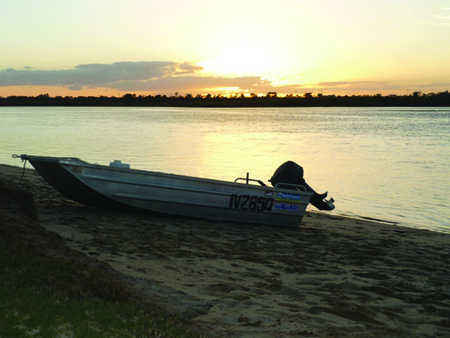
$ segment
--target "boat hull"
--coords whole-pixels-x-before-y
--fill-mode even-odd
[[[288,190],[250,184],[239,183],[124,168],[92,164],[73,158],[46,157],[22,155],[22,160],[28,160],[42,177],[53,187],[68,198],[87,205],[104,208],[121,209],[129,211],[141,211],[224,221],[231,221],[288,227],[299,227],[312,194],[308,192]]]

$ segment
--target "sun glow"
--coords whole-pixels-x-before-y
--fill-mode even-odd
[[[277,65],[276,56],[273,50],[268,45],[252,41],[244,41],[227,44],[220,52],[220,56],[206,61],[201,64],[206,70],[204,71],[227,76],[261,76],[262,74],[266,75],[271,72],[274,71]]]

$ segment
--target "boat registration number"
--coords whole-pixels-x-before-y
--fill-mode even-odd
[[[270,197],[266,197],[246,195],[232,194],[230,200],[229,204],[230,208],[235,209],[247,210],[260,211],[271,211],[274,203],[274,199]]]

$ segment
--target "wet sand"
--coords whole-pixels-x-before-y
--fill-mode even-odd
[[[133,215],[87,207],[65,199],[31,170],[27,170],[20,185],[33,193],[39,222],[41,226],[62,236],[67,246],[110,265],[114,270],[131,277],[128,282],[142,292],[156,299],[170,311],[190,322],[201,326],[213,337],[380,337],[450,337],[450,235],[441,233],[318,213],[307,213],[298,229],[282,229],[274,227],[146,215]],[[0,180],[17,185],[22,175],[22,168],[0,165]]]

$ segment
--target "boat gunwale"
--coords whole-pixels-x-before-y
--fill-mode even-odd
[[[281,192],[300,194],[305,196],[313,196],[313,192],[303,191],[296,191],[277,187],[267,186],[262,186],[254,184],[248,184],[222,180],[218,179],[191,176],[139,169],[113,167],[111,166],[99,164],[94,164],[76,158],[72,159],[64,159],[57,161],[60,165],[80,166],[78,167],[97,169],[109,171],[117,171],[125,173],[138,174],[146,176],[146,175],[150,175],[159,177],[179,179],[189,181],[197,182],[199,181],[212,184],[218,184],[235,187],[244,187],[254,189],[268,191],[266,190]],[[114,180],[110,178],[106,178],[100,175],[95,175],[83,174],[83,176],[99,180],[119,183],[139,185],[143,186],[166,187],[169,189],[191,191],[198,191],[198,189],[187,189],[183,187],[149,183],[144,183],[141,181],[126,181]],[[209,190],[204,190],[205,193],[216,193],[219,191]],[[72,172],[73,175],[78,176],[74,173]],[[225,195],[230,193],[222,193]],[[77,161],[74,164],[73,160]]]

